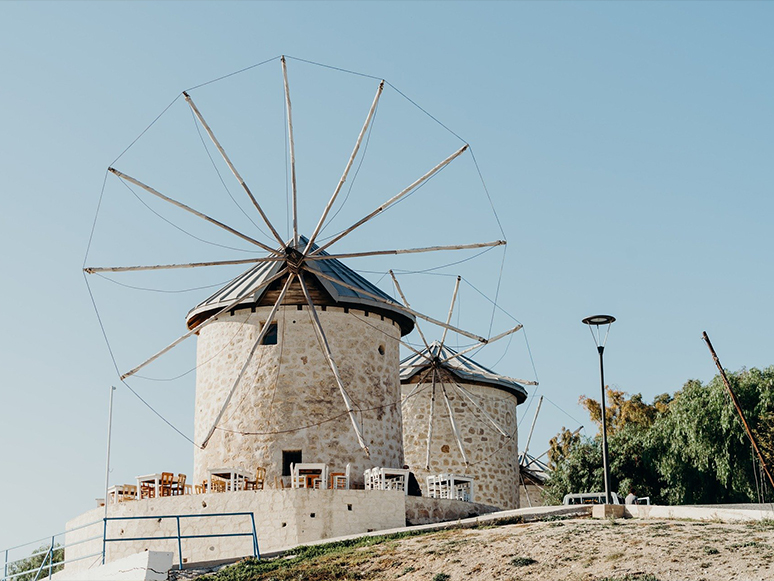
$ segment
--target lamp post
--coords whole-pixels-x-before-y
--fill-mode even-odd
[[[601,408],[602,430],[602,450],[604,474],[605,498],[605,504],[612,504],[612,500],[610,490],[610,476],[608,458],[608,452],[606,426],[606,400],[604,376],[603,354],[610,326],[616,319],[612,316],[608,315],[598,315],[584,318],[581,323],[588,325],[598,350],[600,365],[601,391]],[[603,340],[601,336],[601,327],[606,325],[607,327]],[[596,335],[594,331],[596,328]]]

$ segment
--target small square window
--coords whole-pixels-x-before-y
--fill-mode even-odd
[[[291,476],[290,464],[297,464],[302,462],[302,450],[282,450],[282,459],[283,463],[282,474],[284,476]]]
[[[277,345],[278,336],[277,323],[272,323],[268,325],[268,329],[261,343],[263,345]]]

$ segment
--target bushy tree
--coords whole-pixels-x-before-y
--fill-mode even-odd
[[[33,556],[13,562],[8,567],[8,576],[24,573],[16,577],[13,577],[13,581],[34,581],[41,565],[46,561],[41,573],[37,578],[46,580],[49,576],[49,567],[53,562],[52,574],[57,572],[63,569],[63,565],[56,565],[64,561],[64,548],[57,544],[54,548],[52,559],[49,559],[48,554],[49,546],[42,546],[33,552]]]
[[[692,379],[672,396],[663,393],[650,404],[645,403],[640,394],[629,396],[622,391],[607,389],[606,410],[612,489],[623,495],[633,489],[638,496],[650,496],[655,503],[688,504],[739,502],[757,502],[758,493],[750,443],[720,376],[705,384]],[[546,488],[547,500],[559,502],[564,494],[574,492],[594,492],[603,490],[600,432],[591,438],[570,438],[565,428],[551,441],[550,466],[553,471]],[[731,385],[769,463],[774,456],[774,366],[762,370],[754,369],[728,374]],[[601,429],[601,406],[594,399],[582,397],[580,401]]]

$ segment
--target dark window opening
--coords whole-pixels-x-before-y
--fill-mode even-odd
[[[277,323],[271,323],[268,327],[268,329],[261,343],[263,345],[276,345],[277,343],[278,330],[277,329]]]
[[[283,450],[282,455],[283,466],[282,471],[283,476],[291,476],[291,470],[290,468],[291,464],[297,464],[302,462],[302,450]]]

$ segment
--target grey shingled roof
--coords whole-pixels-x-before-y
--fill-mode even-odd
[[[443,368],[464,381],[488,384],[514,394],[518,398],[518,403],[522,403],[526,400],[527,394],[526,388],[514,380],[506,376],[500,375],[464,356],[464,354],[442,364]],[[428,369],[431,365],[426,356],[442,360],[456,354],[456,351],[436,341],[430,344],[430,350],[425,349],[419,354],[414,354],[401,361],[400,374],[400,382],[407,382],[417,374]]]
[[[370,307],[399,315],[399,321],[404,321],[409,333],[416,319],[403,310],[402,306],[391,297],[337,259],[309,261],[305,264],[313,274],[315,270],[380,298],[378,300],[365,294],[340,285],[320,277],[315,277],[336,303],[348,306]],[[245,295],[252,289],[258,288],[252,301],[246,301],[243,305],[251,305],[259,302],[269,285],[261,285],[262,281],[268,280],[283,268],[284,263],[278,261],[258,264],[237,277],[192,309],[187,316],[187,320],[201,313],[222,309]],[[304,249],[309,241],[305,236],[299,236],[299,248]],[[319,248],[313,244],[312,249]],[[324,250],[321,254],[328,255]]]

